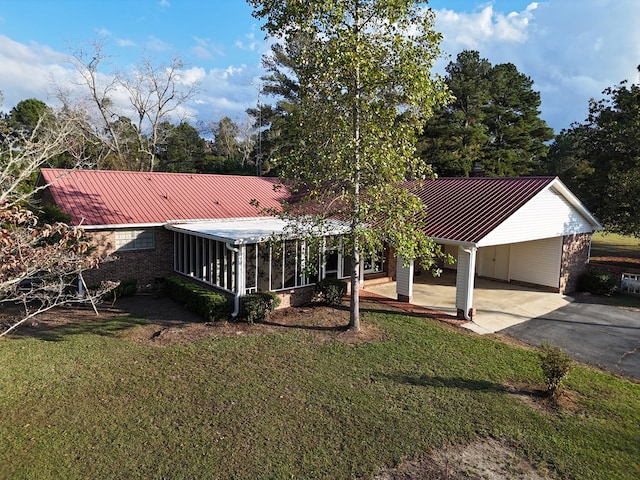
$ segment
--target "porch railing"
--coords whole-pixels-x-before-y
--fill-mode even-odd
[[[621,286],[621,292],[633,294],[640,295],[640,274],[622,273]]]

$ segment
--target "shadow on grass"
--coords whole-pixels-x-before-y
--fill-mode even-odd
[[[141,295],[137,295],[130,297],[123,297],[114,304],[104,304],[97,306],[100,316],[96,316],[92,309],[86,307],[70,308],[60,307],[46,312],[12,332],[11,337],[16,338],[32,337],[48,341],[62,341],[64,336],[72,335],[91,334],[105,336],[112,336],[129,329],[151,323],[164,327],[178,327],[197,322],[202,323],[202,318],[188,311],[182,306],[165,296]]]
[[[16,338],[22,338],[29,337],[52,342],[63,341],[66,336],[75,335],[91,334],[101,336],[114,336],[121,332],[148,323],[145,319],[128,316],[119,316],[90,321],[73,322],[62,325],[40,324],[33,326],[17,329],[13,337]]]
[[[456,377],[448,377],[421,375],[422,376],[400,375],[387,376],[392,380],[401,383],[418,386],[442,388],[453,388],[473,391],[496,392],[504,392],[505,389],[503,385],[488,381],[464,378]]]

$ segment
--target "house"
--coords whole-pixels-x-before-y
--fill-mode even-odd
[[[444,251],[456,258],[456,305],[459,316],[468,319],[473,315],[473,292],[475,276],[535,286],[563,294],[575,291],[580,277],[588,263],[592,234],[603,227],[584,206],[557,177],[535,177],[501,178],[473,177],[469,178],[444,178],[426,182],[417,193],[427,208],[428,223],[425,233],[444,246]],[[413,265],[403,268],[400,261],[398,272],[398,297],[410,300],[412,292]]]
[[[341,277],[344,264],[339,246],[339,235],[345,232],[341,224],[336,223],[321,246],[323,251],[311,251],[316,247],[294,238],[283,239],[282,245],[272,245],[273,235],[284,234],[287,224],[281,219],[260,214],[262,209],[279,208],[286,195],[286,191],[276,188],[278,181],[273,178],[225,175],[205,175],[178,173],[48,169],[41,169],[40,185],[50,185],[41,192],[43,202],[57,205],[71,217],[70,223],[84,228],[94,239],[100,254],[116,260],[102,263],[99,269],[85,272],[85,281],[90,285],[105,279],[119,280],[136,279],[142,288],[153,286],[166,276],[176,272],[208,284],[235,298],[237,304],[240,296],[259,290],[277,291],[282,298],[281,306],[307,302],[311,298],[317,278]],[[367,273],[382,273],[383,261],[368,262]],[[319,271],[311,275],[305,267],[312,261],[317,262]]]
[[[44,202],[55,203],[71,216],[71,223],[82,227],[94,237],[102,254],[118,257],[117,261],[104,263],[99,270],[86,273],[88,284],[104,278],[117,279],[136,278],[141,286],[151,285],[174,271],[205,283],[235,297],[261,290],[278,291],[283,298],[283,306],[305,302],[319,278],[344,278],[349,274],[348,259],[341,254],[340,235],[345,232],[337,222],[318,247],[287,235],[277,247],[268,240],[286,231],[287,224],[279,218],[260,215],[252,200],[267,208],[278,208],[287,195],[286,191],[273,188],[278,182],[273,178],[175,173],[42,169],[40,182],[51,185],[42,193]],[[475,177],[426,181],[417,192],[427,207],[428,224],[425,234],[434,238],[456,259],[457,278],[456,303],[460,315],[468,318],[473,311],[473,282],[475,275],[534,285],[562,293],[575,289],[578,276],[586,268],[592,232],[602,227],[582,204],[556,177],[493,178]],[[414,269],[413,261],[396,261],[387,250],[363,261],[362,278],[397,278],[398,298],[411,301]],[[317,261],[317,272],[310,274],[304,266]]]

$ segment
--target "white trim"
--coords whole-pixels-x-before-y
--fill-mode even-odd
[[[132,223],[130,224],[117,224],[95,225],[86,225],[82,224],[78,226],[86,231],[93,230],[108,230],[131,229],[161,227],[165,226],[165,223]]]

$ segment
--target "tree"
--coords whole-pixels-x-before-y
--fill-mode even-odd
[[[128,73],[103,71],[108,58],[101,41],[94,41],[89,49],[79,48],[71,54],[70,61],[76,71],[78,78],[77,85],[85,94],[79,103],[75,100],[72,92],[58,86],[58,97],[68,109],[85,112],[85,124],[100,147],[97,160],[98,167],[131,170],[153,171],[156,167],[156,155],[159,145],[163,143],[161,124],[179,111],[180,107],[198,91],[198,84],[185,81],[181,74],[185,64],[177,57],[173,57],[169,63],[154,64],[149,58],[144,58]],[[114,98],[125,97],[129,103],[129,112],[126,105],[115,103]]]
[[[7,122],[12,129],[23,129],[27,131],[33,131],[42,118],[46,116],[51,116],[52,112],[45,102],[33,98],[20,101],[16,106],[11,109],[8,116]]]
[[[177,113],[178,109],[198,91],[198,84],[185,82],[180,72],[185,66],[184,62],[178,57],[174,56],[169,63],[156,65],[148,58],[143,58],[139,65],[128,76],[123,74],[118,75],[119,82],[129,94],[129,100],[137,115],[136,131],[141,149],[146,156],[146,160],[141,169],[152,171],[156,168],[156,155],[157,147],[162,141],[159,126],[169,115]]]
[[[301,46],[305,40],[301,33],[289,39],[286,45],[274,44],[269,55],[264,55],[262,63],[268,74],[261,77],[262,85],[262,93],[277,100],[274,105],[268,103],[260,104],[254,109],[248,109],[247,112],[256,122],[254,126],[258,137],[256,143],[257,150],[255,155],[258,174],[275,174],[279,173],[276,165],[271,161],[272,157],[285,155],[284,150],[296,143],[290,140],[296,126],[290,123],[294,117],[293,111],[299,106],[299,83],[295,72],[298,65],[304,63],[300,57],[302,53]]]
[[[530,174],[537,170],[547,151],[546,142],[553,138],[553,132],[539,116],[540,94],[533,90],[533,80],[518,72],[513,64],[500,64],[493,66],[476,51],[463,51],[447,67],[446,82],[455,98],[454,102],[441,108],[426,123],[420,144],[421,157],[441,176],[469,176],[475,165],[482,166],[484,173],[490,176],[517,176]]]
[[[439,52],[440,35],[433,31],[434,14],[431,10],[417,6],[413,1],[346,0],[295,2],[284,0],[250,0],[255,16],[266,20],[265,29],[269,34],[283,39],[288,46],[300,38],[306,39],[294,46],[300,50],[294,65],[299,87],[299,104],[290,114],[291,134],[288,147],[281,150],[273,159],[298,200],[290,203],[286,212],[296,219],[315,217],[319,226],[325,218],[340,218],[349,225],[345,248],[351,255],[351,288],[350,329],[360,329],[359,295],[361,255],[373,253],[386,241],[396,248],[399,256],[406,259],[422,258],[427,265],[434,259],[434,245],[419,230],[424,214],[423,204],[403,184],[407,178],[427,174],[414,155],[415,131],[427,115],[449,98],[441,81],[432,77],[430,70]]]
[[[586,204],[603,223],[608,231],[631,235],[640,236],[640,147],[640,86],[623,81],[617,86],[608,88],[603,91],[604,98],[600,100],[591,99],[589,103],[589,115],[584,123],[574,125],[558,137],[552,147],[546,167],[548,171],[559,174],[560,178],[575,189]]]
[[[204,171],[204,166],[203,164],[206,153],[206,142],[200,135],[197,129],[186,122],[181,122],[178,126],[174,126],[168,122],[163,122],[158,129],[159,137],[164,139],[163,144],[159,145],[159,150],[157,154],[158,160],[158,170],[170,172],[183,172],[200,173]]]
[[[6,137],[0,145],[0,304],[21,305],[21,310],[0,333],[2,337],[35,316],[56,306],[77,302],[84,302],[113,288],[116,284],[104,284],[97,290],[84,297],[78,296],[71,284],[76,278],[82,278],[82,271],[97,265],[101,259],[91,250],[89,242],[81,229],[69,226],[62,222],[47,224],[39,219],[32,209],[27,208],[29,200],[41,188],[29,183],[35,172],[52,158],[63,154],[74,155],[78,150],[73,143],[78,139],[78,119],[64,112],[54,115],[50,111],[41,116],[30,131],[21,128]]]

